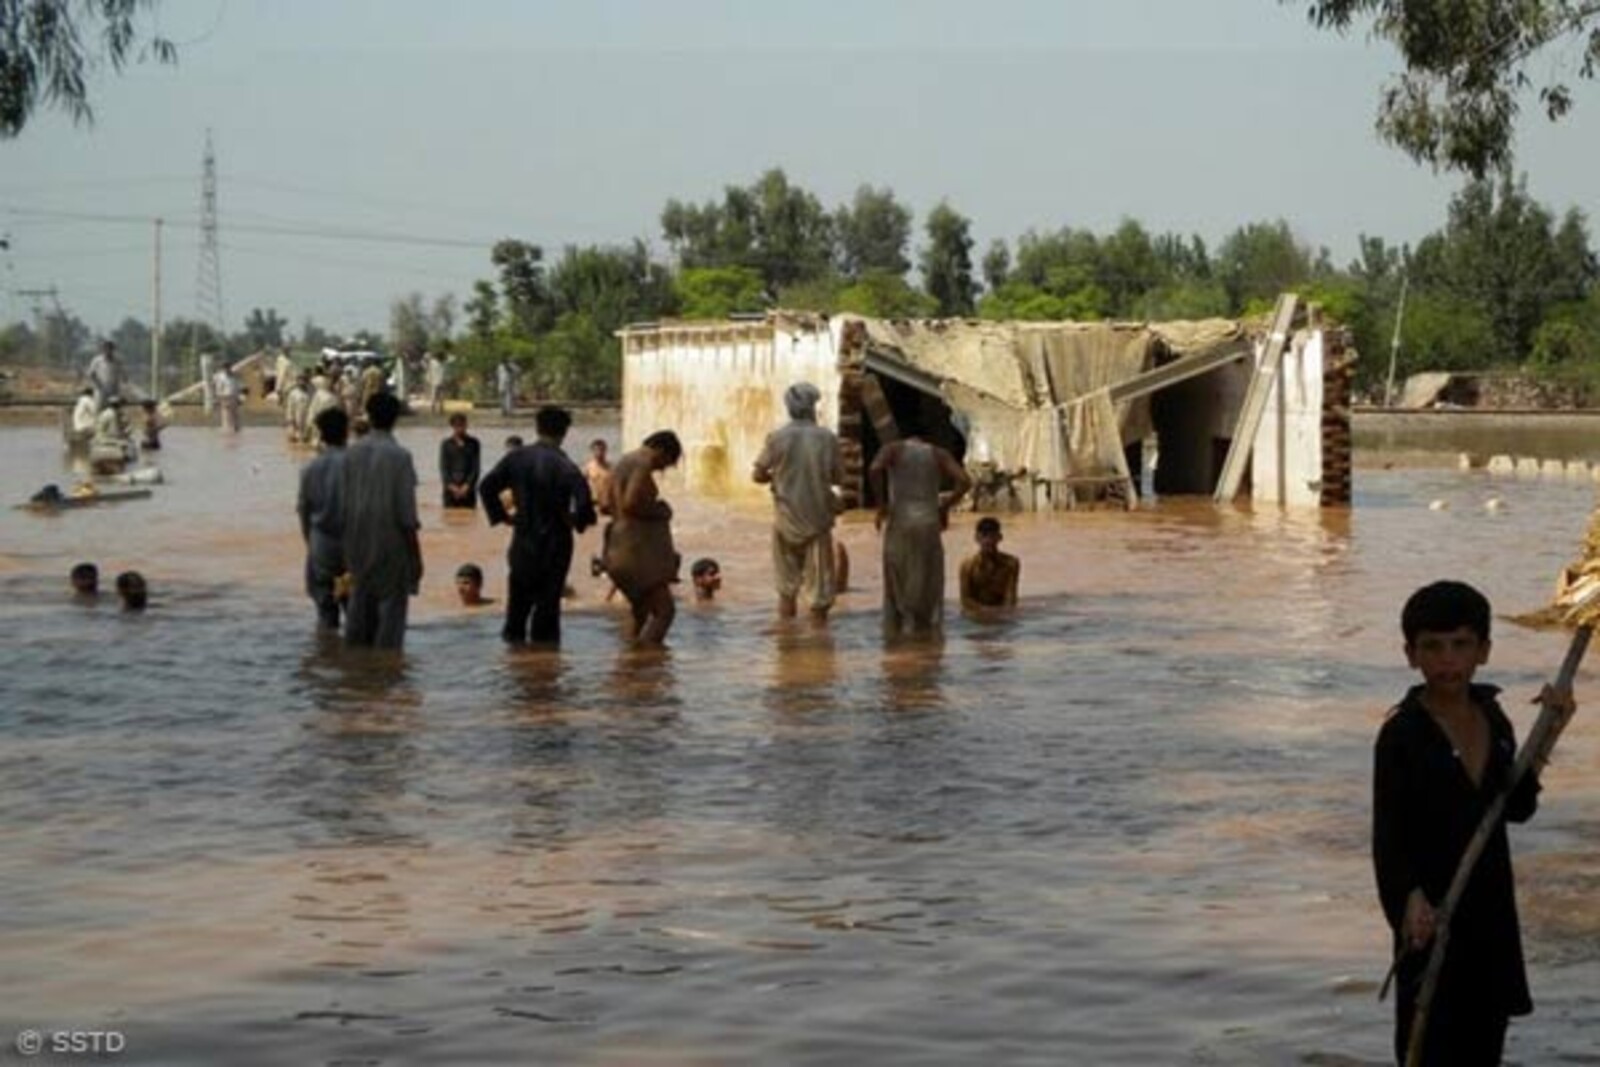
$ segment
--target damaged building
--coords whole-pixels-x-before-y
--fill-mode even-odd
[[[1350,502],[1349,395],[1353,357],[1342,330],[1326,326],[1291,294],[1284,294],[1270,319],[1148,323],[1000,322],[968,320],[888,320],[779,311],[739,321],[642,323],[619,332],[623,353],[623,438],[630,448],[654,429],[673,428],[685,444],[685,475],[691,490],[722,495],[766,493],[748,474],[767,434],[786,420],[781,394],[793,381],[810,380],[824,394],[819,419],[839,432],[846,455],[846,496],[861,505],[874,504],[865,473],[879,447],[911,433],[950,449],[974,476],[976,508],[1000,510],[1046,510],[1108,503],[1131,507],[1141,495],[1208,495],[1225,502],[1244,491],[1256,502],[1331,506]]]

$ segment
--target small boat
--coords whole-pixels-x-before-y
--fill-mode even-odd
[[[17,505],[18,509],[38,512],[53,513],[61,510],[81,508],[148,498],[154,494],[149,488],[102,488],[86,483],[77,487],[70,493],[62,493],[58,486],[52,483],[44,487],[26,503]]]

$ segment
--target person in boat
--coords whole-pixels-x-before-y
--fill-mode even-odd
[[[318,414],[315,429],[323,446],[322,451],[301,469],[296,509],[303,540],[307,551],[304,567],[305,592],[315,605],[319,628],[335,632],[340,628],[342,599],[338,591],[338,579],[346,570],[343,548],[343,477],[349,419],[342,407],[334,406]]]
[[[100,342],[99,351],[87,368],[87,377],[94,394],[98,410],[104,408],[112,399],[120,399],[123,387],[124,369],[117,357],[115,343],[109,340]]]
[[[602,568],[631,605],[633,638],[641,645],[662,645],[675,617],[676,607],[670,586],[677,580],[681,559],[673,544],[671,530],[672,508],[660,496],[654,473],[675,466],[682,457],[682,445],[674,432],[665,430],[650,434],[641,447],[624,455],[613,467],[607,490],[607,509],[613,517],[604,539]]]
[[[477,486],[490,525],[513,524],[513,534],[507,557],[509,570],[506,613],[502,636],[508,643],[559,644],[561,632],[561,602],[574,550],[574,536],[596,523],[596,513],[582,472],[560,447],[572,423],[570,412],[560,407],[543,407],[535,414],[536,442],[507,452]],[[501,496],[508,489],[514,498],[514,512],[506,507]]]
[[[941,533],[947,528],[949,510],[972,487],[970,477],[948,451],[913,434],[880,449],[868,471],[879,503],[874,525],[882,535],[883,586],[883,617],[885,632],[892,637],[906,630],[924,635],[938,629],[942,622],[944,590],[944,552]]]
[[[94,437],[99,408],[94,389],[86,385],[81,391],[72,411],[70,440],[76,444],[85,445]]]
[[[1014,607],[1017,602],[1021,563],[1016,556],[999,550],[1003,537],[1000,520],[991,516],[982,518],[976,525],[974,535],[978,550],[963,561],[960,570],[960,600],[964,611]]]
[[[142,419],[142,434],[141,449],[149,451],[156,451],[161,449],[160,435],[166,424],[161,416],[156,401],[152,399],[146,399],[141,402]]]
[[[825,621],[835,599],[835,560],[832,532],[838,507],[834,487],[843,481],[843,459],[837,435],[816,421],[821,392],[809,382],[798,382],[786,389],[783,400],[791,421],[768,435],[752,470],[753,481],[771,486],[775,515],[770,543],[780,618],[794,617],[802,592],[814,619]]]
[[[112,398],[97,417],[95,431],[90,443],[90,458],[91,468],[95,473],[106,474],[119,473],[134,454],[133,442],[122,413],[124,402],[119,398]]]
[[[1440,933],[1438,911],[1485,810],[1508,784],[1517,749],[1513,725],[1498,702],[1498,688],[1474,681],[1490,652],[1490,603],[1478,590],[1462,582],[1441,581],[1415,591],[1403,606],[1401,624],[1407,663],[1423,677],[1389,713],[1375,740],[1372,852],[1379,898],[1392,934],[1397,986],[1394,1046],[1399,1063],[1406,1060],[1417,999],[1432,942]],[[1540,785],[1536,766],[1513,789],[1450,924],[1448,949],[1430,1010],[1421,1063],[1456,1066],[1500,1063],[1509,1020],[1532,1011],[1515,900],[1513,867],[1505,822],[1524,823],[1535,813]],[[1541,698],[1571,706],[1571,693],[1555,693],[1547,686]]]

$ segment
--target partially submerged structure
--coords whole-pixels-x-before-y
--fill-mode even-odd
[[[623,329],[623,437],[630,447],[656,428],[674,428],[685,444],[689,487],[717,494],[759,493],[748,473],[767,433],[785,421],[782,393],[793,381],[811,380],[824,394],[820,418],[839,432],[846,450],[847,494],[862,504],[872,503],[864,472],[880,446],[912,432],[951,449],[975,476],[978,507],[1029,509],[1068,508],[1107,498],[1131,506],[1146,484],[1156,495],[1207,494],[1230,501],[1245,485],[1255,501],[1308,505],[1348,504],[1350,491],[1349,364],[1343,331],[1325,327],[1288,293],[1270,319],[1156,323],[991,322],[968,320],[890,320],[780,312],[744,321],[651,323]]]

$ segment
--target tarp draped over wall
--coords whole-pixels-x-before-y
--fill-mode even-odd
[[[1108,449],[1146,438],[1152,431],[1148,396],[1115,404],[1115,427],[1107,426],[1104,407],[1077,402],[1111,385],[1126,382],[1154,368],[1159,352],[1176,357],[1237,344],[1246,333],[1241,323],[1225,320],[1155,324],[1099,323],[1017,323],[860,320],[873,362],[896,361],[922,378],[934,380],[969,442],[969,458],[1052,481],[1078,474],[1102,473]]]

